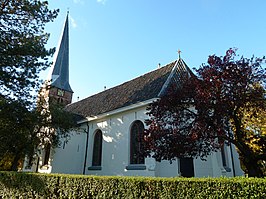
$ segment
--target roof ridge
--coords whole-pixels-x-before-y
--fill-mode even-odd
[[[130,80],[128,80],[116,86],[109,88],[111,89],[118,86],[125,84],[139,78],[143,76],[148,75],[151,73],[161,70],[166,67],[172,64],[178,60],[174,60],[176,61],[173,61],[163,66],[162,66],[159,68],[154,69],[148,72],[138,76]],[[103,92],[105,91],[100,91]]]
[[[175,64],[176,60],[175,61],[165,65],[162,67],[141,75],[131,80],[122,83],[118,85],[85,98],[69,105],[65,108],[69,111],[81,115],[85,117],[92,115],[97,115],[111,111],[117,109],[141,102],[146,101],[150,99],[157,98],[158,94],[162,88],[163,85],[169,76]]]
[[[102,91],[100,91],[97,93],[91,95],[76,102],[74,102],[70,104],[69,105],[85,100],[88,98],[92,97],[97,95],[108,91],[117,87],[121,86],[137,79],[142,77],[146,75],[148,75],[152,73],[163,69],[168,66],[169,66],[177,61],[178,60],[175,60],[167,64],[164,64],[166,65],[159,67],[161,68],[157,68],[148,72],[138,76],[130,80],[128,80],[119,84],[114,86]]]
[[[179,85],[180,77],[181,73],[187,71],[187,67],[185,63],[182,59],[178,59],[165,65],[164,66],[143,74],[139,76],[115,86],[108,89],[87,97],[77,102],[73,103],[65,108],[69,111],[78,114],[84,117],[92,116],[92,115],[96,116],[100,114],[106,113],[120,108],[125,107],[145,101],[159,97],[160,91],[165,90],[163,87],[173,81]]]

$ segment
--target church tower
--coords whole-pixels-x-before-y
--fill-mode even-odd
[[[46,108],[49,107],[49,103],[56,103],[64,105],[70,104],[72,101],[73,90],[71,88],[69,82],[69,35],[68,14],[67,14],[61,37],[61,39],[56,51],[55,56],[51,70],[46,82],[41,89],[39,95],[39,100],[44,99],[45,104],[41,104]],[[31,157],[25,159],[24,164],[24,169],[22,170],[29,171],[34,171],[44,173],[51,173],[51,160],[50,156],[52,152],[51,149],[52,148],[50,143],[46,143],[48,144],[42,146],[40,155],[36,161],[36,165],[32,164],[33,159]]]
[[[47,103],[56,103],[64,105],[70,104],[72,102],[72,98],[73,92],[70,86],[69,81],[69,32],[68,17],[68,13],[66,19],[64,26],[63,31],[59,45],[55,54],[55,58],[48,78],[48,85],[43,89],[44,93],[45,99],[48,99]],[[51,166],[50,158],[51,154],[51,143],[45,145],[42,154],[41,159],[40,157],[41,163],[40,167],[37,172],[50,172]]]
[[[69,104],[72,102],[72,98],[73,92],[70,86],[69,81],[69,36],[68,13],[67,15],[64,27],[63,32],[59,46],[59,47],[56,52],[54,62],[51,69],[51,73],[49,76],[48,85],[48,95],[50,100],[55,101],[58,103],[65,105]]]

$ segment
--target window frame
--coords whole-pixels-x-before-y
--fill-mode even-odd
[[[129,138],[129,165],[127,166],[126,167],[127,170],[146,170],[145,162],[145,158],[144,156],[138,157],[136,157],[142,149],[141,148],[141,144],[142,146],[141,140],[137,140],[140,139],[141,139],[141,134],[143,134],[145,128],[143,122],[139,120],[133,121],[130,127]],[[137,143],[137,147],[136,145]]]
[[[228,153],[227,149],[228,145],[225,141],[224,143],[220,150],[221,158],[222,167],[224,168],[226,172],[231,172],[231,169],[229,165]]]
[[[92,156],[92,160],[91,164],[92,166],[87,169],[91,170],[101,170],[102,164],[102,153],[103,139],[103,135],[101,130],[99,129],[95,131],[93,141]]]

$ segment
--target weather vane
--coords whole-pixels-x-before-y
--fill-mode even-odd
[[[179,48],[178,51],[177,51],[179,56],[179,60],[181,56],[180,57],[181,53],[181,50]]]

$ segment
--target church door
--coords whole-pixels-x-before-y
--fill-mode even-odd
[[[180,158],[180,168],[181,176],[184,177],[194,177],[194,169],[193,158]]]

